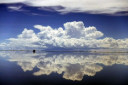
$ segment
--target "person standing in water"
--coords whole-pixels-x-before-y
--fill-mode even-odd
[[[33,53],[37,52],[35,51],[37,50],[33,50]]]

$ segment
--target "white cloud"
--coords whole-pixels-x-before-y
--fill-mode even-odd
[[[15,11],[19,11],[22,7],[23,6],[8,6],[8,9],[15,10]]]
[[[18,6],[14,5],[11,5],[7,7],[9,10],[10,11],[14,11],[21,12],[25,14],[37,16],[47,16],[39,13],[35,13],[31,11],[24,8],[23,5],[16,5]]]
[[[6,4],[13,3],[20,3],[25,1],[27,0],[1,0],[0,3],[8,3]]]
[[[38,40],[38,38],[34,32],[33,30],[29,30],[25,28],[22,33],[23,34],[18,35],[18,38],[23,39],[21,38],[26,39]]]
[[[68,35],[72,38],[82,38],[89,39],[94,38],[98,38],[103,36],[103,33],[102,33],[98,31],[97,30],[95,27],[89,27],[85,28],[84,23],[80,21],[79,22],[73,21],[75,22],[68,22],[64,24],[64,26],[66,30],[67,35]]]
[[[128,4],[127,6],[128,0],[122,0],[124,1],[120,0],[35,0],[37,1],[33,0],[10,0],[12,1],[8,0],[1,0],[0,3],[21,3],[25,4],[29,6],[35,7],[39,7],[39,9],[45,10],[45,9],[50,11],[53,10],[57,11],[63,14],[64,13],[77,12],[75,13],[80,12],[84,12],[94,14],[103,14],[101,13],[109,14],[113,14],[120,13],[120,16],[121,15],[127,15],[127,13],[122,13],[120,12],[127,12],[128,10]]]
[[[109,37],[103,38],[103,36],[104,34],[96,29],[94,26],[86,27],[85,27],[83,22],[81,21],[72,21],[74,22],[70,22],[64,23],[64,27],[66,28],[58,27],[60,28],[53,28],[49,26],[36,25],[34,26],[35,28],[40,30],[40,32],[36,33],[35,34],[34,30],[30,29],[29,30],[25,28],[22,33],[17,36],[17,38],[12,38],[8,39],[9,41],[9,43],[6,43],[6,45],[2,43],[0,44],[0,48],[3,49],[16,49],[14,50],[23,49],[40,49],[44,50],[46,49],[59,50],[61,49],[66,50],[64,49],[71,50],[85,50],[93,48],[123,48],[128,49],[128,39],[116,39],[118,40],[111,38],[107,38]]]
[[[21,5],[17,5],[19,6],[10,6],[6,7],[11,11],[13,11],[24,12],[29,13],[29,10],[27,10],[23,9],[23,6]]]

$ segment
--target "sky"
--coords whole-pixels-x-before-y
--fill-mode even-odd
[[[71,50],[76,49],[80,49],[84,50],[94,48],[98,49],[101,48],[128,48],[128,10],[128,0],[95,0],[80,0],[82,1],[76,0],[29,0],[3,0],[1,1],[0,2],[0,49],[43,49],[41,50],[50,49],[54,50],[61,49],[67,50],[69,49]]]

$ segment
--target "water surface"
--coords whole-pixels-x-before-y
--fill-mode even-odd
[[[128,85],[128,53],[97,53],[77,52],[40,52],[34,53],[26,51],[0,51],[0,85],[98,85],[124,85]]]

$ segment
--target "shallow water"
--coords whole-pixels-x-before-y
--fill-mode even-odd
[[[128,85],[128,53],[99,53],[71,52],[39,52],[35,53],[24,51],[1,51],[0,54],[0,85],[98,85]]]

